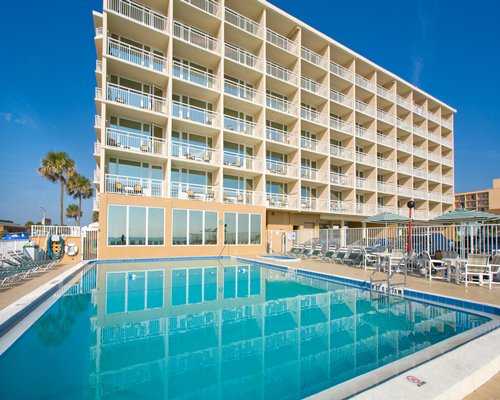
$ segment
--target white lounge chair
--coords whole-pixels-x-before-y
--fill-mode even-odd
[[[464,276],[465,286],[467,287],[469,283],[477,283],[482,287],[486,275],[491,282],[491,269],[489,265],[488,266],[489,255],[485,254],[470,254],[464,266]],[[474,282],[474,277],[477,277],[477,282]],[[469,280],[469,277],[473,279]]]

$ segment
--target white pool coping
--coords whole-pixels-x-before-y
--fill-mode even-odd
[[[282,259],[270,258],[266,256],[255,256],[258,258],[264,260],[278,262],[286,262],[284,263],[293,262],[297,262],[302,260],[298,258],[293,258],[291,257],[287,259]],[[239,258],[238,256],[237,258]]]

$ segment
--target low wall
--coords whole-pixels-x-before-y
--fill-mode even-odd
[[[78,261],[81,260],[82,242],[80,237],[66,236],[62,236],[63,241],[65,245],[69,243],[75,243],[78,247],[78,251],[76,255],[72,256],[67,255],[64,251],[62,257],[61,261],[68,262]],[[38,236],[33,238],[32,236],[31,241],[36,243],[39,245],[39,249],[43,250],[46,254],[47,250],[47,243],[48,237],[42,236]]]

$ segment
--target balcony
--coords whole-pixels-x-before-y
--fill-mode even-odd
[[[432,132],[428,132],[427,135],[428,139],[434,141],[436,143],[440,143],[441,141],[441,137],[438,135]]]
[[[203,49],[214,52],[219,52],[220,48],[220,42],[212,36],[205,33],[182,23],[175,21],[173,29],[173,36],[176,38],[186,42]]]
[[[193,161],[201,163],[219,164],[219,152],[213,149],[206,147],[184,143],[180,143],[172,142],[171,147],[171,157],[179,159],[184,159],[189,161]]]
[[[413,170],[412,166],[407,165],[402,163],[397,163],[397,172],[402,173],[409,175],[411,175],[413,174]]]
[[[188,200],[205,201],[210,202],[217,201],[217,192],[213,186],[194,184],[178,182],[171,182],[170,198],[174,198]]]
[[[427,179],[427,170],[426,170],[422,168],[414,168],[413,171],[413,175],[420,178],[425,179]]]
[[[98,73],[102,73],[102,61],[100,60],[96,60],[95,72]]]
[[[218,3],[215,2],[210,0],[181,0],[208,13],[212,15],[217,16],[219,15],[219,7]]]
[[[266,173],[276,174],[279,175],[291,178],[298,178],[298,168],[296,165],[275,160],[269,160],[269,158],[266,162]]]
[[[297,54],[297,47],[296,43],[285,37],[269,29],[266,29],[266,40],[270,43],[290,53]]]
[[[429,180],[432,180],[436,182],[441,182],[441,174],[434,172],[428,172],[428,174],[427,175]]]
[[[289,209],[298,209],[298,199],[296,196],[292,196],[285,194],[266,193],[266,200],[267,206],[272,208]]]
[[[122,0],[107,0],[107,9],[150,28],[163,32],[167,32],[168,24],[167,18],[160,14],[139,4],[129,0],[126,1]]]
[[[100,142],[96,141],[95,143],[94,141],[94,150],[93,155],[96,156],[100,156],[101,146]]]
[[[335,129],[335,130],[349,134],[352,134],[352,125],[351,123],[335,117],[330,117],[330,128]]]
[[[428,193],[428,199],[434,201],[440,202],[441,200],[441,195],[438,193]]]
[[[428,194],[426,190],[418,189],[413,189],[413,197],[416,198],[422,199],[426,200],[428,196]]]
[[[262,130],[260,129],[260,125],[246,120],[232,117],[225,115],[224,118],[224,128],[225,130],[242,134],[258,138],[262,137]]]
[[[139,91],[122,86],[117,85],[112,83],[108,83],[107,100],[123,105],[125,105],[162,114],[166,114],[167,110],[166,105],[166,101],[161,97]],[[97,89],[96,93],[96,97],[99,98],[100,89]]]
[[[331,201],[330,202],[330,212],[335,213],[353,213],[353,204],[350,202],[343,201],[337,200],[333,200]]]
[[[410,110],[412,109],[411,104],[411,102],[403,97],[399,95],[396,96],[396,101],[397,105],[403,106],[404,107]]]
[[[242,99],[256,103],[261,103],[261,93],[258,91],[246,85],[238,83],[225,79],[224,84],[224,93]]]
[[[442,157],[442,163],[445,165],[449,166],[453,166],[453,159],[450,157]]]
[[[216,90],[218,89],[219,85],[218,86],[219,81],[218,77],[214,75],[204,71],[198,69],[188,65],[183,64],[177,61],[174,61],[172,69],[172,76],[179,79],[201,86],[211,89]]]
[[[105,185],[107,193],[111,193],[151,197],[164,197],[164,181],[159,180],[118,175],[107,174],[105,175],[106,183]]]
[[[297,110],[297,106],[296,104],[282,98],[277,97],[273,95],[266,94],[266,106],[275,110],[291,115],[296,116]]]
[[[339,146],[331,144],[330,147],[330,155],[336,157],[351,161],[352,161],[354,157],[353,154],[353,149]]]
[[[452,122],[448,120],[441,118],[441,125],[446,128],[451,130],[452,128]]]
[[[297,85],[297,75],[293,72],[282,66],[278,64],[267,61],[266,64],[266,73],[271,76],[278,79],[289,83],[293,85]]]
[[[328,202],[327,200],[311,197],[302,196],[301,199],[301,210],[306,211],[322,211],[327,212],[329,207],[328,206]]]
[[[415,146],[414,145],[412,150],[414,155],[424,158],[428,157],[427,156],[427,151],[424,149]]]
[[[379,109],[377,109],[377,119],[393,125],[395,124],[395,116],[384,111]]]
[[[375,215],[377,212],[377,206],[369,204],[359,203],[355,203],[355,208],[356,214],[367,215],[372,216],[370,215]]]
[[[166,58],[144,50],[140,48],[124,43],[112,38],[108,38],[108,45],[107,49],[108,55],[119,59],[128,62],[159,72],[166,73],[167,69],[167,62]]]
[[[365,78],[360,75],[356,74],[355,79],[355,83],[359,86],[367,90],[372,92],[376,92],[376,87],[375,83],[374,83],[369,80]]]
[[[396,162],[395,164],[394,160],[390,160],[385,158],[378,157],[377,160],[377,167],[393,171],[395,170]]]
[[[447,203],[453,203],[453,196],[451,195],[443,195],[441,201]]]
[[[428,112],[422,107],[415,104],[413,104],[413,111],[417,114],[423,117],[428,117]]]
[[[450,185],[453,185],[453,177],[451,176],[442,176],[442,183]]]
[[[224,203],[244,205],[263,205],[264,201],[264,197],[263,194],[255,191],[247,190],[243,190],[227,188],[223,188],[223,201]]]
[[[338,91],[333,89],[330,89],[330,100],[348,107],[352,107],[353,105],[353,98]]]
[[[235,62],[253,69],[260,70],[262,67],[262,60],[254,55],[238,47],[228,43],[225,43],[225,57]]]
[[[355,130],[356,136],[357,137],[367,140],[375,142],[376,141],[377,133],[373,131],[368,130],[365,128],[360,126],[356,126]]]
[[[262,30],[261,25],[250,19],[226,7],[225,12],[225,19],[228,23],[253,35],[261,37],[262,35]]]
[[[395,186],[394,184],[378,181],[377,184],[377,191],[380,192],[391,194],[395,194],[396,190]]]
[[[403,151],[408,152],[406,153],[412,154],[412,150],[413,148],[411,144],[408,144],[398,140],[396,144],[397,149]]]
[[[374,191],[376,190],[376,181],[371,180],[363,178],[357,177],[356,178],[356,189],[361,189],[365,190]]]
[[[394,92],[391,91],[379,85],[377,85],[377,90],[376,90],[378,95],[387,99],[391,101],[394,101],[395,99]]]
[[[216,127],[218,126],[218,118],[217,114],[209,110],[197,107],[174,101],[172,104],[172,117],[181,119],[205,125]]]
[[[326,59],[322,56],[304,47],[301,47],[301,57],[305,60],[313,64],[322,68],[327,69],[327,66]]]
[[[99,211],[99,197],[97,192],[96,197],[93,198],[93,206],[92,211],[97,212]]]
[[[97,169],[95,171],[94,169],[93,176],[93,181],[95,184],[99,184],[100,182],[100,171],[101,170]]]
[[[382,144],[390,147],[394,147],[394,138],[390,137],[390,136],[378,133],[377,132],[376,140],[378,144]]]
[[[423,129],[416,125],[413,125],[413,130],[412,128],[413,133],[423,138],[427,138],[428,136],[428,135],[427,131]]]
[[[329,151],[328,150],[327,144],[314,139],[312,139],[305,137],[301,137],[300,144],[302,149],[308,150],[319,153],[325,154]]]
[[[301,88],[310,92],[318,95],[323,97],[327,97],[327,87],[311,79],[304,76],[301,76]]]
[[[253,171],[258,172],[262,172],[263,167],[263,163],[262,159],[235,152],[228,151],[224,151],[223,156],[223,160],[224,166],[241,169]]]
[[[311,122],[325,126],[327,125],[327,116],[323,115],[317,111],[314,110],[303,106],[301,106],[301,118]]]
[[[297,136],[286,131],[275,128],[270,127],[266,127],[266,139],[279,143],[290,145],[295,147],[298,145],[297,140]]]
[[[307,180],[319,182],[324,183],[328,183],[328,175],[329,175],[327,171],[319,170],[319,169],[302,166],[301,167],[301,178]]]
[[[340,77],[349,81],[352,81],[353,77],[353,73],[351,71],[344,67],[332,61],[330,61],[330,72]]]
[[[100,115],[95,115],[94,124],[94,128],[97,129],[101,129],[102,127],[102,119]]]
[[[330,183],[335,185],[347,187],[353,188],[353,177],[349,175],[332,172],[330,174]]]
[[[413,193],[413,192],[412,188],[408,187],[401,186],[397,186],[397,195],[405,196],[408,197],[412,197]]]
[[[411,133],[413,130],[412,131],[412,126],[409,122],[402,119],[398,117],[396,123],[397,121],[397,127],[400,128],[401,128]]]
[[[374,117],[376,116],[376,112],[375,108],[359,100],[356,100],[355,104],[356,106],[356,110],[372,117]]]
[[[361,163],[366,165],[375,167],[377,164],[376,159],[374,156],[361,152],[356,152],[355,154],[355,158],[357,163]]]
[[[165,140],[160,138],[134,133],[127,131],[114,128],[106,128],[106,140],[105,144],[107,147],[116,148],[128,152],[133,152],[142,154],[146,154],[162,156],[166,154],[165,144]]]
[[[437,114],[430,111],[428,111],[427,114],[427,118],[432,121],[436,123],[437,124],[439,124],[441,121],[440,117]],[[416,112],[415,110],[416,106],[414,108],[415,113]]]

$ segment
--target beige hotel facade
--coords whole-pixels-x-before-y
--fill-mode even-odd
[[[454,208],[453,114],[454,109],[310,27],[267,2],[259,0],[144,0],[140,1],[104,0],[102,12],[94,12],[96,63],[95,174],[97,193],[93,209],[100,212],[100,258],[188,255],[259,253],[265,251],[265,230],[358,226],[369,216],[384,211],[407,215],[406,202],[415,200],[415,220],[426,220]]]

